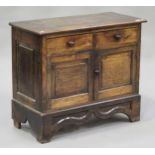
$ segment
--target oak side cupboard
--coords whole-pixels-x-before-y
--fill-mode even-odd
[[[13,82],[12,117],[16,128],[21,128],[21,123],[28,121],[36,136],[38,141],[42,143],[48,142],[55,132],[64,127],[69,127],[69,125],[79,125],[84,124],[95,118],[104,119],[108,118],[117,113],[122,113],[126,114],[131,122],[140,120],[140,106],[139,83],[140,54],[141,32],[141,24],[147,20],[111,12],[104,13],[76,16],[63,17],[48,19],[33,20],[29,21],[13,22],[9,23],[12,28],[12,58]]]

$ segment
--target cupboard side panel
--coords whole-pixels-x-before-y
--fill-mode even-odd
[[[39,46],[40,38],[36,36],[31,34],[24,31],[19,30],[15,28],[12,28],[12,61],[13,81],[13,98],[23,104],[25,104],[34,108],[39,109],[40,109],[40,105],[39,101],[40,91],[39,84],[41,80],[40,77],[40,53]]]

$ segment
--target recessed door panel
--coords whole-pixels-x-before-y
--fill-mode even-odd
[[[84,93],[88,92],[88,85],[87,81],[88,77],[88,71],[87,60],[78,60],[80,61],[73,62],[61,63],[54,66],[53,67],[55,71],[55,97],[63,97],[68,96],[74,94]]]
[[[101,82],[101,88],[105,89],[123,85],[128,84],[130,84],[131,80],[131,53],[129,50],[128,52],[118,53],[110,55],[104,56],[102,57],[101,62],[101,66],[102,70],[100,78]]]
[[[48,92],[49,104],[50,108],[55,109],[59,109],[68,107],[72,106],[76,106],[82,104],[88,103],[91,99],[92,95],[92,78],[91,73],[92,75],[92,70],[90,69],[91,65],[90,60],[91,62],[90,54],[86,53],[88,54],[82,53],[84,54],[79,54],[78,56],[74,55],[62,57],[54,57],[49,60],[49,65],[48,84]]]
[[[134,89],[135,79],[136,66],[135,55],[135,48],[131,47],[132,48],[127,47],[129,48],[123,48],[106,51],[100,52],[98,55],[98,60],[97,58],[98,63],[99,73],[96,77],[95,86],[96,84],[96,93],[95,95],[97,99],[101,99],[111,97],[119,96],[121,95],[133,93],[135,88]]]

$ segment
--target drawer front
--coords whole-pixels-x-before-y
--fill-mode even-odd
[[[138,28],[136,27],[132,27],[134,28],[127,28],[114,30],[110,30],[102,32],[96,33],[96,47],[97,49],[101,49],[114,48],[123,46],[128,44],[135,43],[138,41]]]
[[[90,34],[84,34],[80,35],[76,35],[64,37],[57,38],[47,39],[47,47],[48,55],[59,55],[70,54],[71,52],[75,52],[83,50],[88,50],[92,48],[92,35]]]

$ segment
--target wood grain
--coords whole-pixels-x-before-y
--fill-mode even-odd
[[[124,95],[131,94],[133,89],[132,86],[133,85],[124,85],[126,86],[122,86],[113,88],[100,91],[99,91],[98,95],[98,99],[104,99],[108,98],[113,97]]]
[[[64,64],[57,65],[55,69],[55,73],[56,85],[55,91],[56,93],[56,97],[61,96],[65,96],[78,93],[81,92],[87,92],[88,87],[87,83],[88,75],[88,67],[86,63],[87,62],[79,61],[77,62],[72,62]]]
[[[49,109],[55,110],[67,108],[77,106],[88,103],[89,101],[89,94],[87,93],[82,93],[84,94],[80,94],[66,97],[55,99],[54,99],[50,101],[49,102]]]
[[[48,63],[49,61],[48,80],[48,94],[49,106],[48,111],[49,109],[53,110],[57,108],[54,107],[59,107],[59,109],[66,108],[69,106],[76,106],[80,104],[84,104],[92,100],[92,94],[93,90],[92,86],[93,86],[92,80],[91,57],[89,52],[85,52],[87,53],[83,53],[75,55],[64,56],[49,58]]]
[[[17,83],[18,88],[17,88],[19,92],[20,92],[30,97],[34,98],[34,89],[31,88],[34,88],[34,78],[33,78],[35,73],[34,72],[34,60],[33,62],[34,58],[34,50],[22,44],[19,44],[17,48],[18,48],[17,54],[18,58],[17,57],[18,70],[17,68],[18,76],[18,85]],[[25,73],[26,71],[26,75]]]
[[[36,36],[13,28],[12,31],[12,46],[13,44],[12,53],[12,61],[13,67],[12,65],[13,73],[13,97],[20,101],[24,104],[28,104],[28,105],[37,109],[39,108],[39,104],[36,104],[40,102],[39,98],[40,94],[40,86],[39,84],[40,80],[39,75],[40,77],[40,71],[41,69],[39,65],[40,60],[39,56],[40,54],[38,48],[39,50],[39,46],[37,43],[39,42],[39,38]]]
[[[135,57],[136,53],[136,49],[135,45],[130,47],[125,47],[116,49],[112,49],[108,51],[104,50],[103,51],[99,51],[96,61],[96,67],[99,68],[99,73],[95,78],[95,88],[94,86],[95,92],[95,98],[98,99],[103,99],[108,97],[113,97],[131,93],[135,93],[136,87],[135,89],[136,77],[136,61]]]
[[[52,55],[55,56],[59,55],[60,57],[60,55],[69,54],[72,52],[74,52],[74,53],[81,50],[87,50],[92,49],[92,35],[90,34],[86,34],[82,35],[78,35],[65,37],[56,38],[52,39],[47,39],[47,49],[48,55]],[[74,45],[69,45],[69,43],[71,43]]]
[[[128,28],[124,29],[112,30],[101,32],[96,33],[96,49],[100,49],[115,48],[120,47],[122,46],[136,43],[138,40],[138,28],[136,27],[132,28]],[[121,36],[117,39],[117,35]]]
[[[103,57],[101,61],[101,65],[102,71],[100,78],[101,78],[101,83],[100,87],[104,89],[109,88],[116,87],[122,85],[130,84],[131,82],[131,62],[132,64],[131,57],[131,51],[127,52],[125,52],[110,54],[106,56],[103,56]]]
[[[43,143],[48,142],[55,132],[61,128],[69,124],[73,124],[78,125],[86,122],[94,117],[104,119],[111,117],[114,113],[122,113],[126,114],[131,122],[140,120],[140,106],[139,83],[140,53],[141,27],[141,23],[147,21],[142,19],[114,13],[102,13],[100,14],[88,15],[72,17],[66,17],[10,23],[12,26],[12,58],[13,82],[12,117],[16,128],[21,128],[21,123],[29,122],[36,135],[39,142]]]
[[[106,106],[104,106],[106,102],[105,103],[101,103],[97,106],[90,109],[88,109],[80,108],[78,112],[69,111],[62,115],[59,115],[55,116],[51,113],[40,113],[31,108],[27,106],[23,106],[20,102],[14,101],[12,101],[12,118],[14,119],[14,123],[17,128],[21,128],[21,123],[26,123],[27,120],[31,125],[31,127],[35,133],[36,137],[39,142],[44,143],[49,142],[51,138],[57,131],[65,127],[66,127],[66,125],[68,130],[71,126],[67,126],[67,125],[71,124],[76,125],[81,125],[92,120],[95,117],[99,119],[105,119],[109,118],[115,114],[120,113],[122,113],[128,116],[129,120],[132,122],[139,121],[140,117],[140,96],[132,97],[134,96],[131,96],[128,101],[127,97],[122,100],[123,99],[116,100],[120,102],[120,104],[113,104],[117,101],[115,100],[111,100],[111,105],[109,104]]]
[[[89,30],[101,28],[116,26],[125,25],[136,24],[144,22],[146,22],[146,20],[139,18],[133,17],[126,15],[116,13],[112,12],[105,12],[107,13],[103,13],[84,15],[73,16],[54,18],[44,19],[32,20],[28,21],[12,22],[10,24],[11,26],[16,27],[20,29],[34,33],[38,35],[52,34],[57,33],[62,33],[72,31],[76,31]]]

